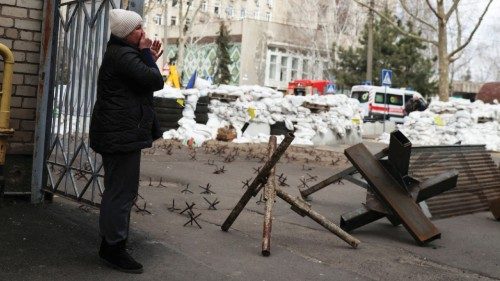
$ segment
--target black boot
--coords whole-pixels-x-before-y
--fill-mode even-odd
[[[134,273],[139,274],[143,272],[143,266],[132,258],[126,250],[125,245],[126,241],[122,241],[114,245],[109,245],[103,237],[100,248],[99,253],[100,258],[104,260],[111,267],[124,272],[130,273]]]

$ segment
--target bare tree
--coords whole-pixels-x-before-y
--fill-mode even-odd
[[[201,8],[201,1],[185,0],[179,0],[177,4],[178,6],[178,15],[179,23],[178,21],[179,34],[178,43],[177,62],[176,62],[178,70],[182,73],[183,62],[187,39],[188,39],[188,33],[192,28],[196,18]]]
[[[426,27],[431,31],[432,36],[424,36],[421,34],[407,32],[399,26],[396,21],[385,16],[380,9],[374,8],[372,9],[376,14],[395,27],[401,33],[405,35],[434,45],[437,49],[439,83],[438,81],[439,96],[441,100],[447,101],[449,97],[449,84],[450,64],[457,60],[464,49],[471,41],[481,23],[493,0],[488,0],[474,26],[467,36],[462,35],[462,26],[458,20],[455,31],[456,35],[456,45],[449,50],[450,46],[449,42],[450,38],[449,34],[451,23],[450,19],[457,13],[461,0],[451,0],[450,5],[446,5],[448,1],[442,0],[435,0],[435,3],[431,3],[432,0],[425,0],[427,12],[423,14],[432,14],[432,19],[425,18],[409,8],[408,0],[398,0],[405,13]],[[370,9],[369,5],[361,0],[353,0],[363,7]]]
[[[486,42],[478,44],[476,54],[473,59],[474,79],[481,82],[496,81],[500,81],[500,50],[496,44],[498,44],[494,41],[486,43]],[[499,32],[491,31],[494,34],[498,34],[496,36],[492,35],[492,38],[498,38]]]
[[[144,3],[144,15],[147,16],[152,14],[156,12],[160,12],[160,15],[164,16],[163,17],[163,46],[166,47],[168,43],[167,40],[167,33],[168,11],[168,7],[169,3],[172,3],[172,0],[164,0],[160,1],[156,0],[146,0]],[[163,65],[165,61],[165,57],[163,55],[160,59],[160,64]]]
[[[181,74],[183,64],[184,56],[188,42],[189,35],[196,18],[200,11],[202,0],[164,0],[160,1],[156,0],[146,0],[144,6],[144,13],[146,16],[155,12],[159,12],[163,17],[164,32],[163,33],[164,40],[163,45],[167,47],[167,37],[168,9],[169,5],[176,8],[171,10],[178,13],[176,25],[178,28],[179,37],[177,43],[178,46],[176,58],[177,57],[176,65]],[[193,40],[191,40],[191,44],[193,44]]]
[[[356,33],[364,23],[363,17],[356,15],[356,7],[350,0],[338,0],[334,1],[318,0],[307,1],[307,5],[301,0],[287,0],[288,4],[289,13],[285,23],[292,26],[290,37],[295,42],[289,42],[293,45],[297,45],[297,42],[301,42],[303,50],[298,50],[290,49],[289,51],[293,53],[295,51],[304,54],[304,49],[306,50],[305,54],[315,63],[327,63],[322,67],[316,65],[310,69],[312,77],[330,76],[325,78],[332,78],[331,70],[333,67],[335,48],[339,46],[343,46],[351,44],[355,44]]]

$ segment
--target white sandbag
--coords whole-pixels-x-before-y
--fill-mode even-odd
[[[210,81],[203,79],[199,77],[197,77],[195,81],[195,83],[194,87],[199,90],[204,90],[210,88],[212,84]]]
[[[243,133],[243,137],[249,137],[258,136],[259,134],[270,135],[270,128],[269,124],[263,123],[259,123],[251,122]]]

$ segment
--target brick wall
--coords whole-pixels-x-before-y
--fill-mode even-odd
[[[33,154],[33,149],[36,109],[36,98],[38,81],[40,54],[41,31],[43,15],[42,11],[43,5],[43,0],[0,0],[0,42],[12,50],[15,59],[13,83],[13,91],[11,107],[11,116],[10,125],[15,131],[14,137],[9,140],[10,146],[8,152],[10,154]],[[3,76],[3,61],[0,65],[0,83],[2,82]]]

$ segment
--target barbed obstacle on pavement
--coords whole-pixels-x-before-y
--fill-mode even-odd
[[[349,231],[382,218],[386,216],[393,225],[402,224],[420,246],[441,237],[441,233],[424,213],[418,203],[455,187],[457,183],[458,175],[458,170],[451,170],[430,178],[422,183],[408,175],[412,143],[398,130],[391,133],[387,160],[380,160],[368,151],[365,145],[361,143],[346,149],[345,153],[348,159],[368,183],[366,204],[362,208],[341,216],[341,226],[344,230]]]
[[[272,223],[272,210],[276,195],[286,202],[291,205],[291,209],[300,215],[309,217],[336,235],[355,249],[361,242],[349,234],[320,214],[312,209],[310,205],[299,197],[295,198],[281,189],[276,183],[274,167],[294,139],[293,133],[288,133],[277,149],[276,136],[271,136],[268,147],[268,160],[260,170],[257,175],[230,214],[220,228],[224,231],[228,231],[231,226],[249,201],[252,196],[255,197],[263,188],[265,189],[266,209],[264,218],[262,252],[264,256],[270,256],[270,243]]]
[[[500,171],[491,154],[484,145],[441,145],[437,146],[411,146],[408,174],[423,183],[437,175],[444,174],[454,169],[459,172],[456,187],[437,195],[432,196],[417,202],[429,211],[432,219],[439,219],[471,214],[491,210],[491,201],[500,198]],[[318,191],[331,185],[347,181],[365,189],[370,189],[369,185],[356,168],[351,165],[331,176],[307,188],[300,191],[302,197],[308,201],[313,200],[309,196]],[[372,155],[378,160],[381,160],[389,155],[389,146]]]

